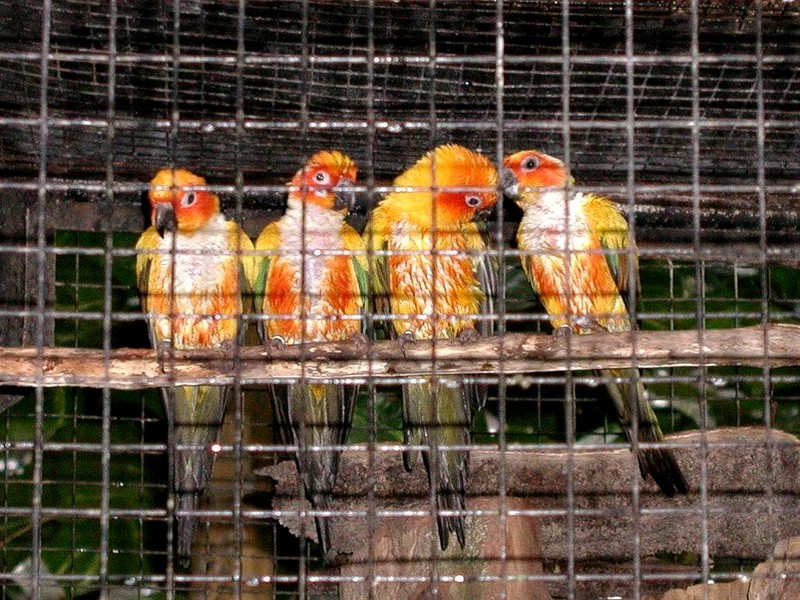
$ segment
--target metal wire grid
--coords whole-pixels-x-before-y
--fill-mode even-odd
[[[793,316],[791,307],[776,315],[769,296],[766,190],[789,191],[799,169],[792,152],[798,146],[796,56],[781,51],[780,42],[797,47],[791,32],[780,31],[765,44],[762,25],[765,9],[773,19],[774,4],[754,4],[754,40],[733,53],[712,41],[702,50],[700,7],[689,3],[687,33],[689,53],[659,55],[658,26],[634,29],[633,4],[610,6],[625,23],[616,55],[601,55],[601,42],[575,45],[601,29],[590,6],[572,2],[546,14],[555,43],[532,52],[527,28],[542,28],[542,21],[503,3],[483,7],[471,23],[477,40],[462,41],[457,4],[413,5],[394,17],[390,6],[368,3],[342,34],[327,26],[325,15],[352,12],[352,5],[301,2],[282,5],[179,3],[163,5],[153,14],[127,4],[45,2],[30,13],[22,10],[17,39],[25,40],[28,25],[41,36],[0,53],[8,112],[2,117],[4,189],[35,189],[38,201],[32,207],[39,234],[33,243],[39,256],[35,346],[45,347],[47,319],[68,322],[75,333],[88,321],[101,325],[95,344],[107,351],[130,340],[127,333],[115,340],[114,325],[141,323],[135,310],[114,300],[131,285],[114,280],[120,265],[133,259],[111,224],[116,203],[136,203],[153,165],[194,164],[224,181],[234,172],[236,185],[223,185],[241,218],[248,194],[276,193],[309,151],[336,143],[354,148],[371,195],[379,198],[386,182],[423,148],[459,135],[498,158],[532,138],[580,169],[581,181],[598,181],[633,205],[643,176],[663,193],[690,191],[693,201],[692,252],[670,262],[667,301],[681,307],[638,315],[646,322],[689,320],[711,327],[715,319],[754,320]],[[142,565],[150,550],[141,539],[135,550],[110,547],[112,524],[122,513],[164,529],[163,511],[141,500],[133,508],[112,506],[116,454],[136,454],[141,465],[134,484],[143,498],[150,487],[166,493],[164,486],[144,479],[150,461],[166,450],[157,440],[159,421],[139,400],[132,414],[117,414],[110,389],[75,394],[71,441],[44,441],[47,423],[64,418],[44,389],[36,388],[32,404],[15,415],[33,417],[33,437],[8,441],[4,486],[8,498],[16,484],[12,463],[32,465],[32,509],[6,504],[6,517],[31,515],[30,543],[5,548],[31,552],[30,568],[17,581],[29,580],[32,595],[43,594],[52,582],[72,585],[76,597],[86,576],[75,566],[68,574],[48,574],[41,552],[51,549],[44,533],[48,520],[80,515],[99,520],[99,542],[87,548],[72,542],[73,553],[96,555],[100,567],[90,582],[112,598],[126,589],[108,561],[120,551],[139,561],[124,572],[142,589],[151,586],[173,593],[192,586],[226,585],[237,595],[265,593],[263,581],[286,583],[281,590],[312,598],[322,583],[338,579],[314,564],[312,548],[272,547],[273,565],[292,563],[290,568],[254,581],[242,580],[242,556],[229,572],[151,574]],[[727,263],[712,266],[733,282],[732,296],[720,296],[718,311],[709,305],[708,264],[701,260],[701,193],[723,188],[758,195],[760,265],[749,276]],[[733,384],[737,425],[750,418],[740,403],[762,403],[766,421],[774,383],[797,384],[795,373],[777,374],[767,367],[720,376],[708,369],[653,373],[646,383],[665,386],[698,385],[700,426],[708,428],[715,387]],[[588,379],[571,375],[531,377],[536,406],[533,447],[561,449],[577,445],[583,413],[596,408],[596,402],[577,397],[577,414],[562,414],[563,386]],[[48,236],[51,198],[68,187],[107,207],[96,246],[55,245]],[[623,582],[637,599],[648,577],[635,550],[630,572],[585,573],[576,554],[574,527],[568,526],[565,574],[531,575],[557,584],[567,597],[578,597],[586,582]],[[493,425],[477,441],[493,442],[503,453],[527,448],[504,426],[531,398],[499,378]],[[73,299],[48,312],[46,256],[75,257],[75,280],[57,283],[56,291],[76,296],[99,291],[99,306],[91,310]],[[97,508],[48,508],[48,489],[98,485],[101,489]],[[270,509],[245,509],[246,477],[240,470],[234,477],[234,548],[241,547],[245,521],[276,516]],[[280,451],[274,444],[236,444],[220,453],[240,464],[243,454]],[[528,328],[537,318],[506,303],[498,309],[501,322]],[[43,475],[47,459],[71,452],[71,471],[51,481]],[[706,530],[698,570],[672,578],[712,578],[712,557]],[[371,386],[366,442],[379,440],[376,387]],[[273,39],[259,41],[268,52],[249,51],[258,24],[278,23]],[[586,447],[606,448],[613,438],[604,422]],[[115,442],[115,432],[129,424],[138,431],[138,443]],[[72,19],[77,10],[85,27],[63,30],[56,26],[62,14]],[[427,49],[418,47],[419,36],[403,37],[406,28],[428,29]],[[97,258],[92,281],[82,281],[80,261]],[[228,419],[240,425],[248,419],[247,398]],[[87,460],[101,476],[82,483],[79,471]],[[86,442],[78,423],[93,425],[100,440]],[[500,244],[500,258],[511,266],[517,254]],[[500,507],[504,507],[507,474],[501,462]],[[578,509],[568,493],[566,518],[573,523]],[[173,44],[172,54],[151,52],[157,43]],[[90,177],[84,182],[53,180],[52,175]],[[210,511],[210,520],[230,518],[230,511]],[[498,535],[505,540],[506,510],[502,510]],[[708,498],[701,492],[699,511],[709,515]],[[505,241],[502,212],[495,237]],[[501,578],[512,576],[501,553]],[[729,579],[740,574],[734,570],[714,575]],[[633,487],[634,508],[638,508],[638,486]],[[548,432],[546,420],[561,415]],[[183,79],[201,86],[178,86]]]

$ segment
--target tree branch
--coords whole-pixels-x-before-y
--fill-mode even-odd
[[[641,331],[560,338],[542,334],[508,334],[465,344],[455,341],[418,342],[402,347],[394,341],[372,342],[366,349],[357,341],[289,346],[281,350],[258,346],[240,348],[235,357],[224,350],[178,351],[159,362],[154,350],[122,349],[110,351],[107,361],[102,350],[59,348],[0,348],[0,384],[54,387],[62,386],[105,387],[115,389],[141,389],[171,385],[232,384],[236,381],[247,385],[302,378],[307,380],[346,379],[355,381],[368,378],[387,383],[403,378],[431,375],[445,376],[489,376],[501,373],[508,375],[603,368],[741,365],[778,367],[800,364],[800,325],[774,324],[763,328],[759,326],[721,330]]]

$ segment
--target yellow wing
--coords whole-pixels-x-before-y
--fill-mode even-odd
[[[363,244],[367,249],[368,253],[364,263],[366,267],[365,279],[367,283],[366,289],[369,299],[367,306],[370,314],[387,316],[391,315],[390,290],[387,256],[375,254],[388,249],[389,226],[382,217],[385,211],[379,205],[373,212],[363,234]],[[391,320],[373,321],[372,329],[376,332],[381,332],[381,337],[388,338],[395,338],[395,329],[391,324]]]
[[[241,252],[239,276],[240,291],[242,298],[242,313],[248,313],[253,309],[254,299],[253,292],[257,266],[257,257],[254,253],[254,245],[245,232],[234,221],[227,221],[226,225],[231,239],[230,243],[233,251]],[[244,337],[246,333],[246,327],[249,322],[245,321],[240,331],[240,342],[244,344]]]
[[[483,336],[491,336],[494,331],[494,321],[490,318],[494,313],[494,298],[497,288],[496,272],[497,268],[496,262],[489,253],[489,249],[484,236],[476,222],[469,222],[464,229],[467,241],[467,246],[470,251],[474,252],[473,259],[474,268],[483,297],[481,301],[481,314],[488,318],[480,319],[476,328]]]
[[[366,253],[366,248],[362,236],[358,234],[356,230],[346,223],[343,225],[342,236],[344,246],[347,251],[352,253],[352,261],[359,289],[359,293],[362,299],[361,306],[366,305],[363,301],[368,292],[368,263]]]
[[[140,301],[142,309],[145,314],[152,312],[150,304],[150,296],[151,282],[156,281],[152,266],[155,264],[159,264],[154,261],[156,254],[147,252],[147,250],[154,250],[158,248],[161,240],[160,236],[155,228],[151,226],[141,235],[135,247],[139,252],[136,259],[136,275]],[[153,326],[152,319],[146,318],[146,322],[151,343],[154,347],[158,342],[155,337],[155,333]]]
[[[275,256],[274,252],[280,250],[281,242],[281,236],[277,221],[267,225],[262,231],[256,241],[255,246],[256,254],[254,262],[252,286],[254,298],[255,312],[260,313],[264,312],[265,291],[267,279],[272,262]],[[262,320],[258,320],[258,330],[262,340],[266,339],[266,323]]]
[[[228,228],[233,237],[233,248],[242,253],[241,258],[242,274],[244,277],[243,293],[246,291],[252,291],[256,275],[256,270],[258,266],[258,258],[254,253],[254,246],[252,241],[242,229],[235,222],[227,221]]]
[[[616,203],[604,197],[589,194],[585,196],[585,208],[588,221],[592,227],[592,233],[597,236],[603,248],[611,251],[606,258],[618,288],[622,292],[627,290],[630,283],[629,279],[632,260],[634,278],[633,285],[635,290],[639,290],[638,259],[635,245],[628,247],[628,224]]]
[[[152,260],[155,255],[145,251],[150,250],[154,250],[158,248],[161,238],[154,227],[149,227],[140,237],[135,247],[139,252],[136,259],[136,269],[137,283],[142,300],[143,308],[147,311],[146,300],[150,283],[150,273]]]

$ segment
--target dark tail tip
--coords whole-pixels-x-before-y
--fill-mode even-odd
[[[414,459],[414,452],[408,450],[404,450],[402,456],[404,468],[406,472],[411,473],[413,470],[413,465],[412,463]]]
[[[194,516],[181,516],[177,518],[177,554],[180,564],[184,568],[189,568],[191,561],[191,556],[192,546],[197,530],[197,518]],[[199,505],[199,494],[193,493],[184,493],[178,495],[178,509],[182,511],[194,511],[198,509]]]
[[[331,517],[316,516],[314,517],[318,543],[324,560],[327,564],[333,562],[336,557],[336,553],[333,549],[332,538]],[[331,509],[330,497],[326,494],[322,493],[309,494],[309,500],[315,510],[322,510],[327,511]]]
[[[638,456],[641,474],[646,478],[650,476],[666,496],[671,497],[677,494],[687,494],[689,486],[672,452],[666,449],[652,450],[640,451]]]
[[[451,517],[447,517],[437,516],[437,525],[440,544],[440,547],[443,552],[446,551],[449,546],[449,534],[450,526],[448,522]]]
[[[444,551],[449,547],[449,533],[455,533],[456,537],[461,548],[463,550],[466,544],[466,520],[464,515],[449,515],[447,516],[437,515],[437,525],[439,536],[441,550]],[[437,495],[437,500],[438,510],[459,511],[464,511],[466,508],[465,498],[463,493],[447,490],[449,491],[440,491]]]

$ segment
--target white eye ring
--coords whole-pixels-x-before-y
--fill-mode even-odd
[[[182,198],[181,205],[187,207],[192,206],[196,200],[196,195],[194,191],[192,191],[185,194]]]
[[[521,166],[524,172],[530,172],[534,170],[540,166],[540,162],[535,156],[530,156],[524,160]]]
[[[314,176],[315,182],[321,184],[326,185],[330,183],[331,179],[330,175],[323,171],[318,171]]]
[[[466,196],[464,201],[469,207],[473,207],[474,208],[479,206],[482,202],[481,198],[477,196]]]

